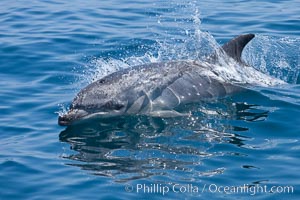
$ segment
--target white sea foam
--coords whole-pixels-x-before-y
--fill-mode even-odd
[[[298,38],[285,37],[281,38],[272,37],[270,36],[256,35],[256,37],[251,43],[251,45],[247,46],[244,51],[243,58],[252,66],[258,70],[270,76],[275,77],[289,83],[295,84],[299,81],[300,69],[300,52],[299,48],[300,44],[300,39]]]

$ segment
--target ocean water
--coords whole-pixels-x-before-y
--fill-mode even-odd
[[[300,4],[299,0],[223,1],[219,0],[207,1],[188,0],[152,1],[125,0],[95,1],[62,1],[54,0],[16,1],[0,0],[0,7],[0,152],[0,199],[73,199],[262,199],[300,199],[300,193],[300,136]],[[217,43],[221,44],[238,35],[255,32],[256,36],[246,48],[243,54],[245,62],[267,75],[286,82],[279,86],[260,85],[262,81],[244,71],[240,72],[242,79],[257,81],[250,90],[222,99],[188,106],[184,109],[192,113],[189,117],[173,118],[153,118],[145,116],[122,117],[108,120],[95,120],[68,127],[62,127],[57,124],[58,114],[65,111],[78,91],[89,83],[114,71],[144,63],[184,59],[200,59],[211,53]]]

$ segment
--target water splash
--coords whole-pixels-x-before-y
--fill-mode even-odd
[[[295,83],[299,74],[297,67],[293,68],[289,61],[299,64],[299,57],[296,56],[292,61],[282,54],[280,57],[275,55],[270,64],[276,64],[277,68],[266,63],[270,61],[264,58],[271,47],[267,45],[261,49],[263,52],[259,60],[255,59],[260,51],[258,44],[270,43],[267,37],[258,36],[247,46],[246,50],[243,54],[243,59],[252,66],[256,68],[246,67],[230,59],[220,50],[220,46],[212,35],[208,32],[202,31],[202,24],[200,14],[198,7],[192,7],[193,11],[189,18],[182,21],[190,24],[188,27],[184,26],[179,33],[184,33],[175,37],[166,37],[162,39],[157,38],[155,43],[144,55],[138,56],[134,53],[133,54],[119,59],[111,58],[94,58],[85,66],[84,75],[81,81],[87,84],[97,80],[109,74],[119,70],[138,65],[155,62],[161,62],[173,60],[196,60],[200,62],[204,65],[203,61],[211,54],[216,54],[218,58],[218,63],[215,63],[214,71],[218,73],[220,78],[226,81],[230,81],[239,84],[249,84],[263,86],[270,86],[282,84],[286,81],[290,83]],[[295,45],[295,41],[282,39],[281,43],[286,44]],[[163,21],[164,17],[159,15],[159,20]],[[178,26],[184,22],[177,20]]]
[[[243,58],[252,66],[260,71],[264,73],[282,80],[289,83],[294,84],[300,84],[300,52],[299,48],[300,44],[300,39],[298,38],[285,37],[281,38],[261,35],[257,35],[255,41],[254,39],[251,45],[246,47],[244,51]]]
[[[215,52],[219,49],[219,45],[213,36],[208,32],[202,30],[202,26],[201,15],[200,11],[195,2],[190,2],[184,7],[184,11],[189,17],[177,22],[176,21],[178,29],[176,32],[177,36],[166,37],[161,39],[157,39],[158,49],[157,47],[158,54],[158,58],[160,61],[171,60],[203,60],[209,55]],[[162,16],[159,17],[162,18]]]
[[[67,114],[67,113],[69,109],[67,106],[68,105],[62,104],[58,104],[59,108],[59,110],[60,111],[54,112],[60,116],[62,116],[66,114]]]

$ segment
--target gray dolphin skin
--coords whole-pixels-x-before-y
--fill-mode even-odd
[[[173,61],[157,63],[153,63],[136,66],[115,72],[89,85],[81,90],[74,99],[68,112],[58,118],[58,125],[66,126],[83,119],[94,117],[104,118],[125,115],[145,115],[163,117],[177,116],[181,114],[173,110],[181,105],[219,98],[232,94],[241,90],[241,87],[223,79],[218,78],[218,74],[214,70],[216,56],[214,54],[208,62],[192,61]],[[241,35],[228,42],[222,46],[222,51],[242,65],[241,55],[244,48],[255,36],[254,34]]]

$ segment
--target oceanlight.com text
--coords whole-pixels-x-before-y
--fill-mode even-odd
[[[294,187],[286,185],[287,186],[273,185],[275,186],[257,184],[253,185],[245,184],[238,186],[221,185],[215,184],[205,184],[201,185],[191,184],[175,184],[177,183],[169,184],[146,184],[140,183],[142,184],[130,185],[125,185],[125,191],[140,194],[155,194],[166,195],[169,193],[176,193],[180,194],[187,193],[211,193],[234,194],[247,194],[253,196],[259,194],[267,193],[278,194],[278,193],[283,194],[294,194]]]

